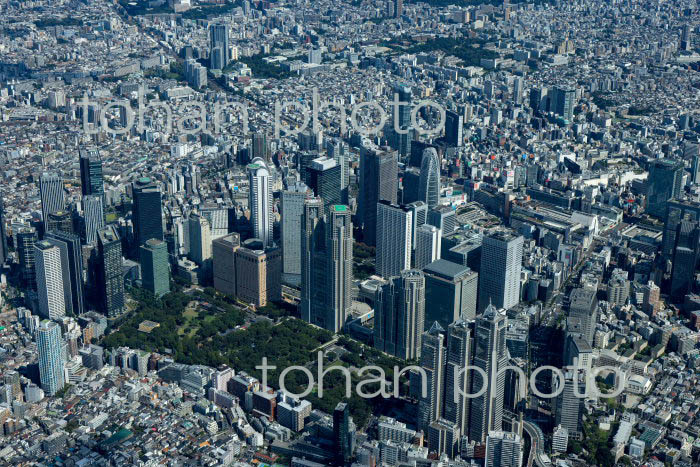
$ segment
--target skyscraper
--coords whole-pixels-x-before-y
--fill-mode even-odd
[[[140,247],[140,255],[143,287],[151,292],[156,297],[160,297],[166,294],[170,291],[170,272],[168,258],[167,244],[162,241],[154,239],[148,239],[145,244]]]
[[[481,264],[479,272],[479,309],[484,310],[492,302],[497,308],[510,309],[519,303],[520,291],[520,277],[524,240],[522,236],[517,236],[507,231],[498,231],[484,237],[482,243]]]
[[[281,199],[281,205],[282,223],[281,228],[282,244],[283,266],[283,273],[287,275],[298,276],[300,280],[301,270],[301,224],[304,213],[304,202],[310,195],[310,189],[304,184],[300,182],[290,186],[288,190],[282,192]]]
[[[84,195],[82,201],[83,201],[84,219],[84,226],[85,230],[84,234],[85,242],[92,245],[96,244],[97,238],[97,232],[104,227],[105,223],[103,201],[103,197],[99,195]]]
[[[322,198],[326,207],[334,205],[341,204],[342,194],[342,178],[341,169],[337,162],[333,159],[327,158],[318,158],[313,160],[307,171],[307,182],[309,186],[314,192],[316,196]]]
[[[253,228],[253,236],[261,240],[265,247],[272,246],[273,242],[273,199],[271,174],[265,162],[262,158],[256,158],[248,165],[249,187],[249,201],[250,217]]]
[[[398,177],[398,156],[396,152],[380,151],[369,149],[362,149],[360,160],[360,181],[358,207],[358,216],[363,228],[363,242],[368,245],[376,246],[377,205],[379,201],[387,201],[393,204],[397,203]]]
[[[218,291],[233,297],[237,294],[236,288],[235,259],[235,252],[241,246],[240,234],[233,233],[217,239],[212,242],[212,250],[213,274],[214,288]]]
[[[474,359],[473,365],[482,369],[488,377],[485,382],[481,373],[475,371],[470,373],[472,380],[472,392],[477,393],[485,384],[486,390],[484,394],[471,400],[469,438],[477,442],[484,442],[489,432],[500,430],[502,426],[505,383],[505,371],[498,372],[508,364],[508,355],[506,349],[506,317],[505,310],[498,310],[492,303],[486,309],[482,315],[476,318],[475,330]]]
[[[37,290],[39,298],[39,308],[40,314],[43,318],[55,320],[60,318],[66,315],[66,297],[64,287],[64,272],[62,268],[61,253],[60,249],[47,241],[40,241],[34,247],[35,251]]]
[[[48,320],[43,320],[37,329],[36,339],[38,350],[38,358],[41,387],[45,391],[47,395],[52,396],[57,392],[64,387],[64,366],[63,345],[61,329],[58,323]]]
[[[48,221],[48,214],[65,210],[65,195],[63,181],[57,173],[45,173],[40,176],[39,186],[41,200],[42,214],[45,227]]]
[[[553,409],[555,421],[555,425],[560,425],[568,430],[569,438],[578,439],[582,439],[582,429],[581,418],[585,397],[579,397],[585,393],[585,370],[569,370],[564,373],[564,381],[560,381],[559,378],[553,378],[556,385],[564,384],[563,390],[556,386],[552,390],[559,393],[553,403]]]
[[[443,418],[457,425],[461,433],[466,435],[468,431],[470,400],[466,396],[470,391],[470,372],[463,369],[472,363],[473,322],[461,317],[448,326],[445,375],[445,393]]]
[[[96,287],[100,301],[100,307],[103,313],[110,317],[114,317],[122,313],[125,304],[124,297],[124,283],[122,271],[122,252],[121,241],[115,227],[110,225],[98,232],[98,238],[96,256]]]
[[[440,163],[438,155],[434,148],[428,148],[424,151],[421,166],[419,188],[420,200],[426,202],[429,209],[435,208],[439,204],[440,192]]]
[[[436,321],[428,331],[424,333],[421,339],[422,346],[421,350],[420,365],[426,374],[427,392],[425,397],[420,393],[418,409],[418,427],[425,430],[434,422],[442,417],[444,381],[445,361],[446,354],[444,330]],[[411,385],[416,386],[412,380]],[[420,376],[416,379],[420,380]]]
[[[400,156],[406,156],[409,154],[413,131],[411,118],[412,104],[412,88],[403,84],[394,87],[394,94],[398,95],[398,100],[401,104],[394,107],[394,119],[390,125],[391,130],[390,132],[392,143],[392,147],[397,150]]]
[[[700,251],[700,231],[698,222],[684,219],[679,224],[677,228],[676,239],[676,243],[673,254],[673,259],[671,277],[671,287],[670,294],[673,301],[677,303],[682,302],[686,294],[692,291],[698,258]]]
[[[486,442],[486,453],[484,467],[522,467],[523,443],[519,434],[497,430],[489,432]]]
[[[351,460],[353,448],[353,434],[351,428],[349,406],[344,402],[339,402],[333,412],[333,426],[334,446],[336,454],[336,465],[342,466],[348,464]]]
[[[680,45],[680,50],[687,51],[691,51],[691,27],[689,24],[685,24],[682,29]]]
[[[403,0],[396,0],[395,16],[396,18],[400,18],[403,14]]]
[[[92,195],[98,195],[104,200],[104,188],[102,163],[98,150],[91,150],[81,149],[79,152],[80,160],[81,192],[83,196]]]
[[[374,339],[375,347],[385,352],[406,360],[412,360],[420,357],[421,345],[421,337],[424,331],[425,301],[425,282],[423,273],[417,270],[405,270],[399,276],[390,278],[388,282],[378,289],[375,301],[375,316]]]
[[[417,229],[421,226],[427,223],[428,213],[428,207],[426,203],[422,201],[417,201],[409,203],[405,206],[411,210],[413,222],[412,226],[411,245],[415,251],[417,244]]]
[[[351,211],[344,205],[331,206],[324,215],[322,200],[315,198],[305,200],[301,229],[302,235],[302,243],[301,252],[302,258],[301,317],[306,321],[334,332],[339,332],[344,326],[352,299],[352,234]]]
[[[395,205],[386,201],[382,201],[377,204],[377,224],[376,273],[386,278],[398,275],[404,270],[410,268],[412,248],[411,240],[413,219],[411,210],[406,207]]]
[[[422,269],[429,264],[440,259],[441,249],[441,231],[432,225],[425,224],[419,227],[416,231],[415,241],[414,268],[418,269]]]
[[[667,202],[673,198],[678,198],[681,192],[681,187],[684,167],[682,162],[672,160],[660,159],[651,161],[649,168],[649,175],[647,181],[647,203],[646,210],[649,215],[664,219],[666,214]]]
[[[212,24],[210,27],[210,66],[214,69],[221,69],[225,68],[229,61],[230,56],[229,49],[229,39],[228,26],[225,24]],[[211,59],[216,56],[216,60]]]
[[[463,135],[464,115],[451,111],[446,111],[445,130],[445,139],[450,146],[462,146],[463,140]]]
[[[4,203],[0,197],[0,267],[6,262],[7,258],[8,251],[6,233]]]
[[[474,319],[476,315],[477,297],[479,274],[473,271],[469,267],[442,259],[440,259],[424,267],[424,271],[426,279],[426,300],[429,305],[426,310],[426,322],[431,323],[435,321],[439,322],[443,327],[447,327],[460,318],[469,320]]]
[[[269,302],[281,300],[281,264],[282,260],[280,248],[273,246],[265,249],[259,239],[247,239],[235,252],[236,296],[246,303],[250,303],[257,307],[264,306]]]
[[[68,233],[73,233],[73,221],[71,212],[62,210],[48,213],[45,225],[45,232],[60,231]]]
[[[22,282],[28,290],[36,290],[37,286],[36,280],[35,257],[34,246],[38,239],[36,231],[33,227],[22,227],[16,232],[17,248],[21,271]]]
[[[205,269],[208,267],[212,254],[212,249],[211,228],[207,219],[198,214],[191,214],[188,220],[189,230],[190,259]]]
[[[75,315],[80,315],[85,312],[85,302],[83,278],[83,257],[80,239],[77,235],[58,231],[59,232],[48,232],[45,236],[45,240],[61,249],[62,263],[64,263],[63,269],[64,287],[68,292],[68,297],[65,302],[71,306],[66,306],[66,311]]]
[[[513,98],[514,102],[518,105],[522,104],[523,96],[524,81],[522,77],[515,77],[513,84]]]
[[[156,183],[146,176],[139,179],[132,184],[133,196],[133,204],[132,213],[134,228],[135,243],[136,247],[143,245],[146,241],[152,238],[159,240],[163,240],[162,204],[160,187]]]
[[[598,301],[596,297],[596,290],[581,288],[576,288],[571,291],[569,298],[569,317],[580,320],[581,324],[583,337],[589,345],[593,345],[593,339],[595,332],[597,321],[597,309]]]
[[[553,108],[554,113],[562,117],[566,120],[570,122],[573,120],[573,112],[575,104],[576,95],[576,91],[572,88],[555,87],[552,92]]]

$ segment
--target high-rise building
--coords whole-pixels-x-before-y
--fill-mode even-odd
[[[4,203],[2,199],[0,199],[0,267],[6,262],[8,253],[5,220]]]
[[[678,198],[681,192],[681,188],[684,169],[683,163],[679,161],[660,159],[651,162],[649,168],[649,175],[647,181],[647,201],[646,212],[651,215],[662,219],[666,217],[667,202],[673,198]]]
[[[97,238],[97,232],[104,227],[105,223],[103,201],[103,197],[99,195],[84,195],[82,201],[83,201],[84,219],[84,234],[85,242],[92,245],[96,244]]]
[[[534,113],[540,112],[544,112],[548,111],[548,90],[545,86],[541,88],[531,88],[529,96],[530,106]]]
[[[63,345],[61,329],[58,323],[48,320],[43,320],[37,329],[36,339],[38,351],[39,369],[41,386],[48,396],[53,396],[57,392],[64,387],[65,382],[64,377],[64,364]]]
[[[348,193],[350,171],[349,170],[348,155],[346,145],[342,140],[333,138],[326,141],[326,149],[329,157],[334,159],[340,167],[341,171],[341,202],[338,204],[349,204],[349,191]]]
[[[333,158],[316,158],[312,161],[311,165],[307,170],[307,182],[309,187],[313,190],[315,195],[322,198],[326,207],[334,205],[341,204],[342,192],[341,168]]]
[[[499,310],[492,304],[486,308],[483,315],[476,317],[473,365],[482,369],[488,377],[485,382],[481,373],[475,371],[470,373],[472,378],[472,391],[476,392],[485,386],[486,390],[484,394],[471,400],[469,438],[477,442],[484,442],[489,432],[500,430],[502,426],[505,382],[505,371],[499,371],[508,364],[508,355],[506,349],[506,317],[505,310]]]
[[[441,231],[432,225],[424,224],[415,230],[415,241],[414,264],[414,269],[422,269],[436,260],[440,259],[441,249]]]
[[[270,159],[270,148],[267,139],[267,134],[264,132],[257,132],[252,135],[251,144],[251,159],[254,164],[256,158],[259,158],[266,162]]]
[[[444,329],[461,317],[468,320],[474,319],[476,314],[479,274],[473,271],[469,267],[441,259],[427,265],[424,269],[426,279],[426,300],[429,305],[426,309],[426,323],[431,323],[437,321]]]
[[[217,239],[212,242],[213,264],[213,275],[214,287],[217,291],[233,297],[237,295],[236,282],[236,277],[235,252],[241,246],[240,234],[233,233]]]
[[[523,442],[520,436],[515,433],[498,430],[489,432],[486,442],[486,453],[484,467],[521,467],[523,454]]]
[[[426,429],[442,416],[446,350],[445,343],[445,330],[436,322],[431,325],[429,330],[422,335],[421,342],[422,343],[420,365],[426,376],[427,390],[425,398],[422,393],[422,376],[418,376],[416,383],[411,382],[412,387],[418,386],[419,395],[418,416],[418,426],[422,429]]]
[[[265,247],[259,239],[247,239],[235,252],[236,296],[241,300],[257,307],[264,306],[269,302],[281,300],[281,283],[282,259],[281,250],[277,247]]]
[[[396,0],[395,16],[396,18],[400,18],[403,14],[403,0]]]
[[[386,201],[382,201],[377,204],[377,226],[376,273],[385,278],[399,275],[404,270],[410,268],[411,262],[412,245],[411,240],[413,228],[412,212],[408,207],[392,204]]]
[[[352,232],[351,213],[347,206],[343,205],[330,206],[324,214],[323,202],[317,197],[305,201],[301,230],[302,238],[301,254],[302,258],[301,317],[306,321],[337,333],[343,328],[352,299],[352,247],[353,239]]]
[[[569,370],[564,373],[564,381],[560,381],[559,378],[554,378],[555,382],[554,392],[558,392],[558,395],[554,401],[553,406],[555,425],[567,428],[569,437],[575,439],[582,439],[582,428],[581,417],[585,398],[581,397],[585,392],[585,370]],[[563,390],[556,385],[563,384]]]
[[[156,183],[147,177],[143,177],[132,183],[133,197],[133,204],[132,213],[135,241],[135,245],[138,247],[142,245],[148,240],[152,238],[159,240],[163,240],[162,204],[160,187]]]
[[[290,186],[288,190],[282,192],[281,199],[281,212],[282,216],[281,233],[282,239],[283,273],[289,275],[300,277],[301,273],[301,224],[304,213],[304,201],[310,197],[310,189],[304,184],[300,182]]]
[[[441,230],[443,236],[447,236],[454,232],[457,226],[456,212],[451,206],[437,206],[428,211],[427,223],[436,227]]]
[[[522,104],[523,99],[524,85],[524,79],[521,77],[515,77],[513,84],[513,98],[514,102],[518,105]]]
[[[403,174],[401,190],[402,188],[402,195],[401,199],[403,204],[407,204],[420,201],[420,170],[414,167],[407,167]]]
[[[97,150],[90,150],[82,149],[79,151],[80,161],[81,190],[82,196],[93,195],[97,195],[104,200],[104,187],[102,161]]]
[[[58,231],[69,233],[73,233],[73,223],[72,212],[63,210],[48,213],[45,225],[45,232]]]
[[[34,246],[38,240],[36,230],[32,227],[20,227],[16,233],[17,249],[20,265],[22,282],[28,290],[36,290],[37,286],[36,280],[35,259]]]
[[[217,57],[217,60],[210,60],[210,67],[214,69],[224,69],[228,63],[230,58],[228,25],[224,24],[212,24],[210,27],[210,59],[213,56]]]
[[[412,88],[404,84],[400,84],[394,87],[394,94],[398,96],[398,101],[401,104],[394,106],[394,118],[390,125],[391,131],[389,132],[392,142],[392,147],[397,150],[400,156],[407,156],[410,152],[413,129],[412,128],[411,114],[412,110]]]
[[[96,275],[96,287],[100,302],[100,307],[103,313],[109,317],[113,317],[121,314],[125,306],[124,293],[124,281],[122,271],[122,250],[120,238],[114,226],[109,225],[98,232],[98,240],[97,244],[95,269]]]
[[[484,237],[482,242],[481,263],[479,274],[479,298],[478,305],[480,310],[484,310],[492,302],[497,308],[510,309],[519,303],[520,291],[520,278],[524,238],[505,231],[498,231]]]
[[[430,209],[434,208],[439,205],[440,191],[440,163],[438,155],[434,148],[427,148],[424,152],[421,164],[421,169],[419,185],[419,193],[421,201],[425,201]]]
[[[46,227],[48,220],[48,214],[65,210],[65,194],[63,181],[59,175],[55,173],[45,173],[40,176],[39,185],[43,220]]]
[[[466,396],[470,391],[470,372],[463,370],[472,363],[472,350],[474,321],[466,319],[464,315],[448,326],[445,375],[445,390],[444,409],[443,418],[457,425],[461,434],[468,434],[470,401]]]
[[[205,270],[208,266],[212,255],[212,249],[211,228],[207,219],[199,214],[191,214],[188,220],[190,255],[190,259],[196,263]]]
[[[353,436],[354,434],[351,426],[349,406],[344,402],[339,402],[333,412],[333,424],[334,446],[336,454],[336,465],[345,465],[349,463],[352,457],[354,446]]]
[[[273,245],[273,223],[274,219],[272,185],[271,174],[265,162],[262,158],[256,158],[248,165],[249,187],[249,201],[250,217],[253,228],[253,236],[261,240],[266,248]]]
[[[596,291],[586,288],[576,288],[571,291],[569,298],[569,317],[578,319],[581,323],[583,337],[589,345],[592,345],[597,322],[597,315],[598,301],[596,297]]]
[[[428,207],[426,203],[422,201],[415,201],[405,205],[407,209],[411,209],[413,222],[412,227],[411,244],[414,250],[416,249],[417,233],[417,229],[427,223],[428,213]]]
[[[689,24],[685,24],[682,29],[680,45],[680,50],[686,51],[690,51],[692,47],[691,44],[691,27]]]
[[[421,344],[421,337],[424,331],[425,301],[425,282],[423,273],[417,270],[404,270],[399,276],[390,278],[387,283],[377,290],[375,301],[375,315],[374,338],[375,347],[385,352],[406,360],[412,360],[420,358]]]
[[[387,201],[393,204],[397,203],[398,177],[398,156],[396,152],[380,151],[369,149],[362,149],[360,160],[360,181],[358,207],[358,216],[363,228],[363,242],[368,245],[376,246],[377,212],[377,205],[379,201]]]
[[[170,272],[168,258],[167,244],[162,241],[154,239],[148,239],[145,244],[140,247],[140,254],[142,278],[142,284],[145,289],[150,291],[156,297],[160,297],[166,294],[170,291]]]
[[[573,112],[575,106],[576,94],[576,90],[572,88],[554,87],[552,94],[552,104],[554,113],[562,117],[566,120],[570,122],[573,120],[574,113]]]
[[[684,219],[678,225],[676,235],[676,242],[673,254],[673,258],[671,276],[671,284],[670,293],[672,300],[676,303],[682,302],[686,294],[692,291],[692,286],[695,281],[695,274],[696,268],[700,254],[700,230],[698,222]]]
[[[84,284],[83,283],[83,257],[80,239],[77,235],[58,231],[48,232],[45,236],[45,240],[61,249],[61,253],[64,283],[64,287],[67,293],[66,304],[66,311],[75,315],[80,315],[85,312]]]
[[[66,297],[64,287],[64,272],[62,266],[61,249],[47,241],[41,241],[35,244],[35,252],[37,288],[39,299],[39,308],[40,314],[43,318],[55,320],[60,318],[66,315]],[[69,271],[65,271],[66,276]],[[70,290],[68,296],[70,299]]]
[[[445,130],[445,139],[450,146],[462,146],[463,142],[463,135],[464,115],[451,111],[446,111]]]

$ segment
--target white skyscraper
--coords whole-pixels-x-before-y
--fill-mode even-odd
[[[429,331],[425,332],[421,339],[421,367],[426,373],[427,390],[426,397],[419,393],[418,420],[418,427],[425,430],[429,425],[442,417],[446,351],[445,342],[445,330],[435,321]],[[412,376],[411,384],[420,392],[421,381],[418,375],[415,384]]]
[[[403,270],[410,269],[412,246],[411,242],[413,217],[412,212],[409,208],[392,204],[386,201],[380,201],[377,205],[376,260],[376,272],[383,277],[388,278],[399,275]]]
[[[48,395],[52,396],[63,387],[65,383],[64,374],[64,364],[63,345],[61,329],[57,322],[46,320],[42,321],[37,329],[36,338],[38,350],[38,359],[41,387]]]
[[[416,229],[416,240],[414,264],[414,268],[418,269],[422,269],[429,264],[439,259],[441,254],[441,230],[429,224],[425,224]]]
[[[249,183],[249,206],[254,237],[259,238],[265,247],[272,246],[273,242],[273,199],[271,174],[265,162],[262,158],[256,158],[248,165]]]
[[[521,467],[522,463],[522,449],[523,445],[521,437],[515,433],[499,431],[491,431],[488,435],[486,443],[486,448],[485,467]]]
[[[202,216],[193,213],[189,218],[190,258],[196,263],[201,266],[206,264],[211,258],[212,254],[212,248],[211,229],[208,220]]]
[[[419,192],[420,200],[425,201],[430,209],[434,208],[439,204],[440,190],[440,161],[437,153],[434,148],[428,148],[423,151],[421,166],[419,185]]]
[[[37,243],[34,247],[37,287],[39,302],[39,308],[41,316],[50,319],[57,319],[66,315],[66,306],[64,288],[64,281],[60,248],[46,241],[42,241]]]
[[[482,243],[481,264],[479,274],[479,310],[483,311],[491,303],[498,308],[510,309],[519,303],[520,291],[520,278],[524,238],[505,231],[499,231],[484,237]]]

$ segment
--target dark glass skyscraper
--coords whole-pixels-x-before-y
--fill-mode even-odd
[[[6,262],[8,250],[7,246],[6,231],[5,222],[4,203],[0,197],[0,266]]]
[[[83,196],[90,195],[99,195],[104,197],[104,192],[103,173],[102,162],[98,151],[81,149],[79,153],[80,159],[81,192]]]
[[[360,168],[360,182],[358,216],[363,226],[363,233],[364,243],[373,247],[376,243],[377,206],[379,201],[387,201],[393,204],[397,204],[398,172],[398,156],[396,152],[382,151],[377,151],[370,149],[363,149],[361,153]]]
[[[95,269],[97,293],[100,301],[100,306],[103,313],[110,317],[118,315],[122,312],[125,304],[124,297],[124,284],[122,270],[122,250],[120,238],[114,226],[110,225],[99,231],[98,236],[97,251]]]
[[[59,175],[55,173],[45,173],[40,177],[39,184],[43,220],[46,227],[47,225],[49,214],[64,210],[65,206],[65,197],[63,181]]]
[[[683,164],[678,161],[660,159],[651,162],[649,168],[649,176],[647,182],[647,205],[646,210],[648,214],[661,218],[665,218],[667,203],[670,199],[679,197],[681,190],[683,171]]]
[[[135,241],[137,247],[143,245],[147,240],[152,239],[163,240],[162,206],[161,199],[161,191],[157,184],[148,177],[144,177],[133,183],[133,218]]]
[[[342,189],[341,168],[334,159],[322,158],[313,160],[307,172],[308,186],[314,190],[315,195],[322,198],[325,207],[341,204],[342,198]]]
[[[17,243],[17,248],[19,259],[21,272],[22,282],[25,287],[30,290],[36,290],[36,280],[35,265],[34,246],[38,239],[36,230],[32,227],[22,227],[16,234]]]
[[[142,274],[142,281],[143,287],[152,293],[157,297],[161,297],[170,291],[170,277],[167,246],[165,242],[153,239],[149,239],[145,244],[140,247],[140,255]]]
[[[334,410],[333,417],[333,427],[334,441],[336,452],[336,465],[342,466],[348,464],[352,457],[353,443],[352,434],[350,423],[350,412],[347,403],[339,402]]]

